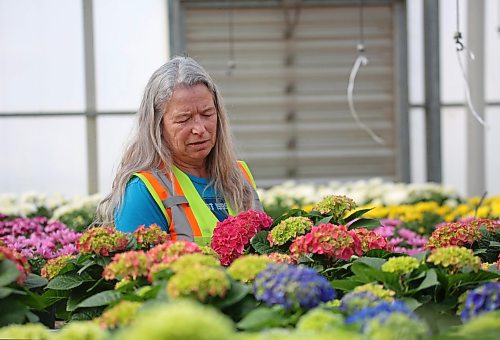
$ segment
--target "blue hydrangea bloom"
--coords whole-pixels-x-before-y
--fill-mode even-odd
[[[347,324],[360,323],[363,329],[367,322],[376,318],[383,322],[387,317],[393,313],[401,313],[406,315],[413,319],[417,319],[417,317],[402,301],[395,300],[394,302],[390,302],[382,301],[374,306],[364,308],[358,311],[347,317],[346,322]]]
[[[260,272],[254,282],[254,292],[257,300],[263,301],[269,305],[280,305],[287,309],[299,309],[308,310],[317,306],[322,302],[326,302],[334,299],[336,295],[335,291],[330,285],[326,278],[319,274],[314,270],[303,265],[296,266],[283,263],[270,263],[264,270]]]
[[[490,282],[492,283],[487,283],[475,289],[469,291],[467,295],[465,305],[463,310],[461,314],[461,318],[464,322],[474,317],[483,313],[499,309],[500,307],[500,282]]]
[[[368,291],[362,291],[360,292],[350,292],[343,296],[341,300],[340,309],[343,312],[347,314],[351,314],[356,312],[367,307],[375,306],[377,304],[382,300],[372,293]]]

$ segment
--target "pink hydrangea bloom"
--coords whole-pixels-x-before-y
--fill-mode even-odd
[[[164,262],[169,263],[184,255],[188,254],[197,253],[201,253],[202,251],[200,247],[196,243],[182,240],[169,240],[152,248],[147,252],[148,257],[151,258],[154,263],[159,263]]]
[[[373,249],[377,249],[392,250],[392,246],[387,242],[386,238],[378,234],[371,230],[364,228],[357,228],[349,231],[350,233],[354,233],[360,240],[363,253],[365,253]]]
[[[320,254],[332,259],[342,259],[348,261],[353,254],[360,255],[363,253],[360,238],[353,232],[349,232],[345,225],[336,225],[328,223],[329,224],[323,224],[313,227],[309,233],[303,236],[296,238],[290,247],[291,255],[297,258],[302,255],[309,254]]]
[[[273,221],[268,215],[261,211],[250,210],[242,213],[234,217],[232,215],[225,220],[217,223],[212,238],[211,246],[220,257],[221,264],[226,266],[232,263],[237,258],[242,255],[246,247],[250,242],[250,240],[257,232],[269,229]]]

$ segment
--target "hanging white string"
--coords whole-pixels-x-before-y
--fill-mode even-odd
[[[384,145],[385,144],[384,140],[380,137],[369,127],[361,121],[354,106],[353,93],[356,76],[361,66],[365,66],[368,64],[368,60],[363,54],[359,54],[354,64],[349,77],[349,81],[348,85],[347,90],[348,103],[351,114],[359,127],[368,133],[375,142],[379,144]]]
[[[456,49],[456,53],[461,72],[462,77],[464,84],[467,103],[469,109],[472,114],[477,121],[481,124],[486,127],[486,123],[480,116],[477,112],[473,105],[470,93],[470,89],[467,74],[465,68],[462,62],[462,58],[460,56],[460,51],[465,51],[467,56],[473,61],[475,59],[474,55],[471,51],[467,49],[465,45],[462,44],[462,47]]]
[[[473,53],[469,50],[461,40],[462,36],[459,25],[459,0],[456,0],[456,25],[457,29],[454,35],[454,39],[456,44],[456,53],[465,89],[467,105],[470,111],[476,120],[482,125],[486,127],[487,126],[485,122],[482,118],[477,112],[473,105],[470,93],[470,88],[467,73],[463,64],[460,52],[465,51],[467,56],[469,57],[470,61],[474,61],[475,57]]]
[[[348,107],[349,105],[350,112],[356,123],[359,127],[369,134],[372,139],[377,143],[383,145],[385,144],[384,140],[380,137],[369,127],[361,121],[357,112],[354,106],[354,101],[353,97],[355,80],[361,66],[366,66],[368,63],[368,59],[361,53],[364,51],[363,10],[363,0],[361,0],[359,10],[359,25],[360,31],[359,42],[357,46],[357,49],[359,53],[355,61],[352,69],[350,73],[347,91]]]

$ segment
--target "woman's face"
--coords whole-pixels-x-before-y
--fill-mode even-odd
[[[212,94],[205,85],[200,84],[191,87],[175,89],[169,102],[166,107],[163,118],[163,136],[170,149],[174,161],[178,164],[195,165],[193,166],[203,165],[205,159],[215,145],[217,129],[217,113]]]

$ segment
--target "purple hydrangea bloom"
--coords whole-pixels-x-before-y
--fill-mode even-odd
[[[374,231],[378,234],[386,238],[391,246],[393,246],[394,252],[404,253],[411,256],[425,251],[425,246],[428,240],[427,238],[419,235],[417,233],[406,228],[397,228],[403,223],[398,220],[381,220],[381,227],[376,228]]]
[[[374,319],[379,319],[383,323],[386,318],[393,313],[401,313],[406,315],[413,319],[417,319],[417,317],[402,301],[395,300],[394,302],[390,302],[382,301],[374,306],[364,308],[358,311],[347,317],[346,322],[347,324],[360,323],[362,330],[366,324],[370,321]]]
[[[490,282],[468,292],[464,308],[461,314],[461,318],[464,322],[476,316],[487,312],[496,310],[500,308],[500,282]]]
[[[262,271],[258,275],[254,282],[254,292],[257,300],[263,301],[270,305],[280,305],[287,309],[296,309],[300,308],[306,310],[316,307],[322,302],[326,302],[334,299],[336,295],[335,291],[330,285],[326,278],[319,274],[314,270],[303,265],[296,266],[283,263],[271,263]]]
[[[0,239],[10,248],[15,250],[30,259],[35,258],[51,259],[63,255],[75,254],[77,251],[75,245],[80,236],[80,234],[70,229],[65,225],[58,221],[49,222],[46,217],[35,217],[33,218],[18,218],[11,220],[0,221]]]

